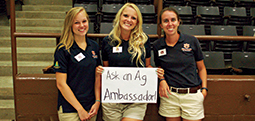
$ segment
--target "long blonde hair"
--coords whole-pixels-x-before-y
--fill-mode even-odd
[[[87,13],[83,7],[73,7],[75,8],[71,8],[67,13],[65,17],[64,25],[63,25],[61,34],[60,43],[58,43],[63,45],[59,46],[59,50],[61,47],[65,47],[68,52],[70,53],[70,48],[73,44],[74,40],[74,36],[72,28],[73,23],[76,16],[78,14],[83,11],[85,12],[85,17],[86,15],[87,20],[89,20],[89,17]]]
[[[143,32],[142,25],[143,24],[142,15],[139,9],[135,4],[131,3],[126,3],[117,13],[113,23],[113,28],[109,35],[109,36],[111,40],[110,44],[112,45],[117,42],[119,44],[115,45],[113,45],[117,47],[121,45],[122,41],[120,37],[121,37],[120,18],[123,11],[126,7],[130,7],[134,9],[136,12],[138,16],[137,19],[138,17],[137,25],[131,31],[129,41],[129,46],[128,51],[132,56],[132,62],[137,55],[136,64],[138,67],[138,63],[145,67],[145,65],[143,61],[142,60],[142,56],[144,53],[144,58],[146,57],[146,53],[144,45],[147,41],[148,38],[146,34]]]

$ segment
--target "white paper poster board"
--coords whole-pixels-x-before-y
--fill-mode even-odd
[[[146,68],[126,67],[102,67],[104,68],[104,72],[102,74],[102,82],[101,99],[102,103],[156,103],[157,99],[157,89],[158,83],[156,71],[157,68]]]

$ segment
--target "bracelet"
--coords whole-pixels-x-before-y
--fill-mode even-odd
[[[100,102],[101,104],[101,101],[100,100],[96,100],[96,102]]]
[[[162,80],[161,78],[159,82],[162,82],[160,81],[165,80],[165,78],[162,78]]]
[[[201,90],[201,92],[204,88],[208,93],[208,88],[204,87],[202,87]]]

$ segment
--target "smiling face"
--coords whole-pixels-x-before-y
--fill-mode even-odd
[[[160,25],[161,27],[164,31],[167,36],[171,36],[177,34],[179,23],[180,25],[180,21],[179,21],[176,13],[172,11],[167,11],[163,12],[163,13],[161,17],[161,23]]]
[[[72,29],[75,37],[76,36],[85,36],[88,31],[89,27],[88,24],[88,20],[84,11],[82,11],[78,13],[75,17],[73,22]]]
[[[122,13],[120,17],[120,23],[121,31],[131,32],[132,29],[135,28],[136,24],[137,26],[138,21],[138,17],[137,12],[133,8],[128,6],[128,7],[125,8]]]

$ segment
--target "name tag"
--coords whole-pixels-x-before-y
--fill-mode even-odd
[[[113,47],[113,53],[121,53],[122,51],[122,47],[121,46],[119,47]]]
[[[75,56],[74,58],[79,62],[86,57],[80,52],[80,53]]]
[[[159,58],[161,56],[163,56],[167,54],[166,52],[166,48],[163,49],[159,50],[158,51]]]

